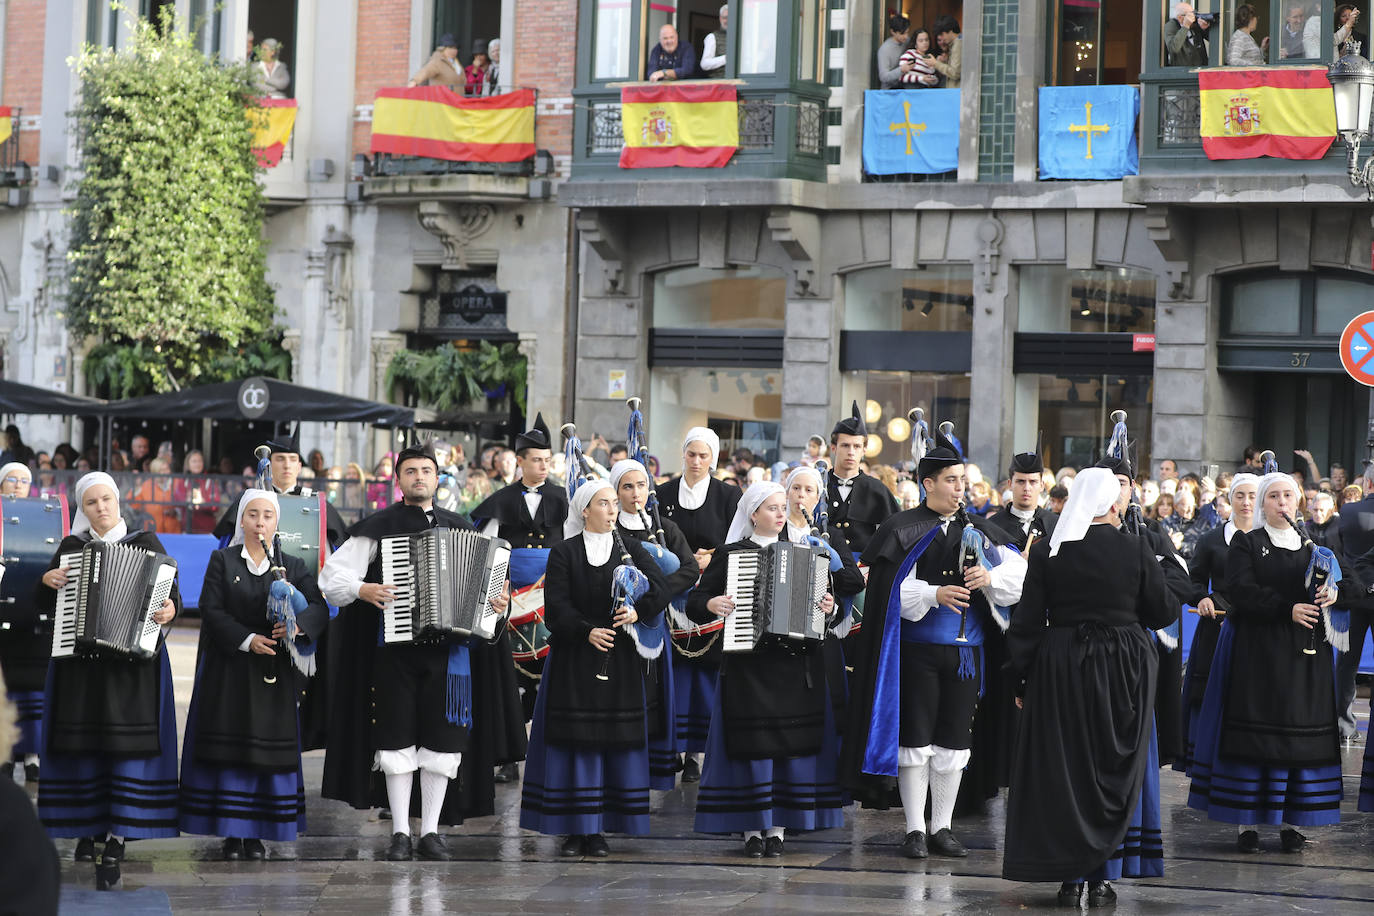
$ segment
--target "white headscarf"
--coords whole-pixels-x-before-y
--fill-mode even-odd
[[[228,546],[236,546],[244,543],[246,538],[242,524],[245,511],[251,501],[258,500],[264,500],[270,502],[280,518],[280,509],[278,497],[275,492],[254,488],[249,488],[244,491],[238,504],[234,532]]]
[[[118,485],[108,473],[94,471],[86,474],[77,481],[75,488],[76,510],[71,527],[71,534],[76,535],[89,532],[92,538],[112,543],[123,539],[127,534],[127,525],[122,517],[111,530],[101,537],[97,537],[92,529],[91,522],[84,512],[82,505],[85,493],[93,486],[102,485],[109,487],[113,493],[117,503],[120,497]]]
[[[1300,499],[1302,494],[1295,480],[1289,474],[1280,471],[1267,474],[1260,478],[1257,488],[1256,509],[1265,530],[1275,546],[1289,550],[1298,550],[1302,543],[1301,538],[1295,530],[1286,524],[1280,527],[1270,525],[1264,511],[1264,502],[1267,492],[1276,486],[1288,486]]]
[[[570,508],[564,526],[564,538],[568,539],[583,533],[585,525],[583,513],[588,507],[596,494],[603,490],[611,490],[613,498],[616,492],[609,481],[597,478],[590,478],[577,489],[572,498]]]
[[[1050,556],[1056,556],[1062,544],[1083,539],[1094,518],[1105,515],[1121,497],[1121,486],[1114,472],[1107,468],[1089,468],[1078,473],[1074,479],[1074,484],[1051,536]]]
[[[782,486],[770,481],[761,481],[750,485],[742,495],[731,523],[725,541],[727,543],[732,543],[754,535],[752,515],[773,494],[786,494]]]
[[[693,442],[701,442],[707,445],[711,453],[709,472],[717,466],[720,452],[720,443],[718,435],[712,430],[706,427],[692,427],[687,433],[684,439],[682,449],[684,456],[689,445]]]
[[[1232,480],[1228,493],[1228,499],[1234,499],[1235,492],[1239,486],[1247,484],[1258,486],[1262,479],[1257,475],[1246,472],[1242,472],[1235,475]]]
[[[619,486],[623,477],[628,473],[636,471],[644,475],[652,488],[652,483],[645,468],[639,461],[627,458],[615,462],[610,471],[610,483],[619,500]],[[627,512],[622,508],[619,514],[619,523],[627,529],[638,530],[644,529],[643,519],[636,513]]]
[[[0,467],[0,483],[11,473],[16,471],[21,472],[32,482],[33,475],[31,470],[27,464],[15,461],[7,463]]]

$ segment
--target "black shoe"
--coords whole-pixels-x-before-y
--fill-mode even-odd
[[[1281,848],[1284,853],[1295,853],[1303,850],[1307,842],[1307,837],[1295,829],[1288,828],[1280,831]]]
[[[243,840],[244,858],[255,861],[264,861],[266,858],[266,848],[262,840],[254,838]]]
[[[929,855],[926,834],[922,831],[910,831],[906,836],[901,846],[902,855],[911,859],[926,859]]]
[[[1072,907],[1079,906],[1085,887],[1084,882],[1063,882],[1058,892],[1057,899],[1059,906]]]
[[[104,847],[101,860],[104,864],[111,864],[121,862],[125,856],[125,845],[123,841],[111,839],[108,839]]]
[[[768,836],[765,841],[764,857],[769,858],[782,858],[784,849],[784,839],[780,836]]]
[[[25,783],[31,785],[37,783],[40,776],[40,767],[38,763],[25,763],[24,767]]]
[[[701,775],[700,767],[695,758],[689,755],[685,760],[682,773],[681,781],[684,783],[696,783],[700,781]]]
[[[1237,845],[1238,851],[1249,854],[1258,853],[1260,849],[1258,834],[1256,830],[1247,830],[1238,834]]]
[[[96,887],[98,891],[118,890],[121,883],[121,873],[119,861],[107,862],[102,860],[96,867]]]
[[[245,856],[245,846],[242,839],[234,837],[230,837],[223,840],[222,849],[223,858],[227,861],[237,861],[242,860]]]
[[[559,849],[560,856],[565,857],[578,857],[583,854],[584,842],[584,837],[581,835],[569,835],[562,842]]]
[[[517,763],[512,762],[504,765],[498,768],[494,777],[494,781],[498,783],[505,783],[516,782],[520,780],[519,767]]]
[[[1088,891],[1088,907],[1100,907],[1113,905],[1117,899],[1117,895],[1109,881],[1092,881]]]
[[[443,837],[435,832],[424,835],[420,840],[416,851],[420,859],[427,861],[453,861],[454,856]]]
[[[95,839],[88,837],[83,837],[78,840],[74,855],[74,861],[79,862],[94,862],[96,857],[95,852]]]
[[[610,850],[604,835],[600,834],[586,836],[584,846],[584,854],[592,857],[603,858],[609,856]]]
[[[943,828],[929,837],[928,843],[930,851],[938,855],[949,857],[966,857],[968,853],[967,848],[955,837],[950,828]]]
[[[14,781],[14,771],[16,766],[15,762],[11,761],[0,765],[0,779]]]
[[[744,846],[744,855],[750,858],[762,858],[764,854],[765,848],[764,839],[760,836],[754,836],[746,839]]]
[[[412,841],[409,833],[396,832],[392,836],[386,857],[390,861],[410,861],[413,857]]]

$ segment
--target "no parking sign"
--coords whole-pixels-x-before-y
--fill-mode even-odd
[[[1341,335],[1339,356],[1345,371],[1356,381],[1367,386],[1374,387],[1374,311],[1367,311],[1353,318],[1347,325]]]

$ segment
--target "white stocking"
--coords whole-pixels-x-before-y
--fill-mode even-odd
[[[397,773],[386,773],[385,780],[389,806],[391,810],[393,823],[393,833],[401,833],[409,835],[409,813],[413,783],[414,771]]]
[[[924,813],[929,781],[929,766],[927,762],[912,766],[900,766],[898,770],[898,783],[900,797],[905,814],[907,833],[918,831],[924,832],[926,827]]]
[[[437,773],[427,769],[421,769],[421,799],[422,803],[421,830],[421,837],[438,832],[440,814],[445,797],[449,779],[442,773]]]

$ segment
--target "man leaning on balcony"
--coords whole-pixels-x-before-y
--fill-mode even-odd
[[[444,33],[438,41],[436,49],[429,59],[409,81],[408,86],[413,87],[424,83],[458,87],[466,86],[466,77],[462,66],[458,59],[457,39],[450,33]]]
[[[676,28],[670,24],[665,24],[660,30],[660,41],[649,52],[648,60],[649,80],[655,82],[667,80],[680,80],[693,78],[697,65],[692,45],[680,41]]]
[[[1163,34],[1167,66],[1204,67],[1208,65],[1207,32],[1211,24],[1211,19],[1198,19],[1191,3],[1179,2],[1174,6],[1174,16],[1165,24]]]

